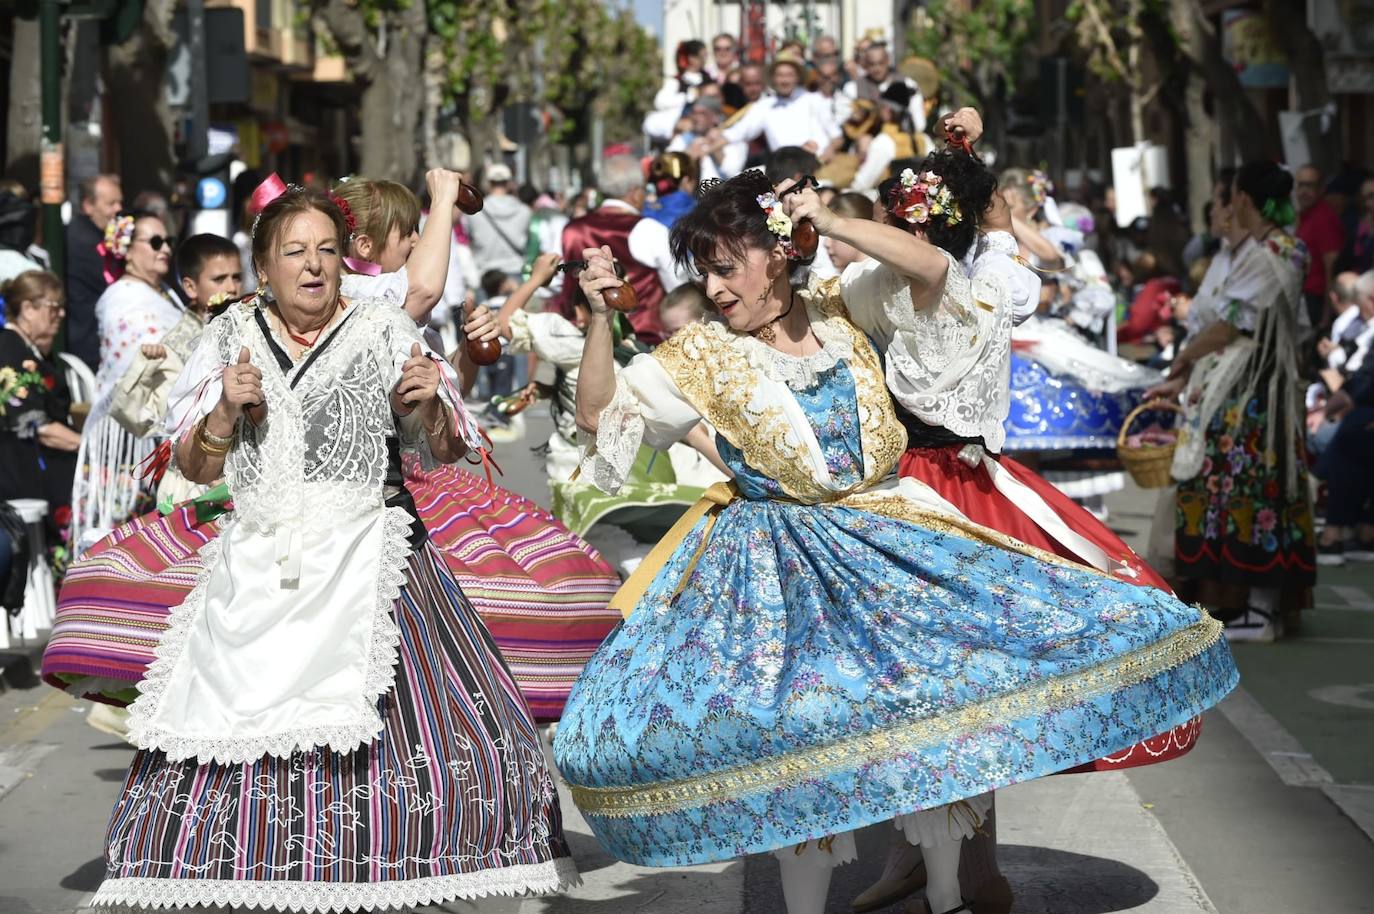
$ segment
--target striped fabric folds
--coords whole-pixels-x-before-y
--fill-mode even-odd
[[[556,721],[583,666],[621,618],[607,606],[621,579],[593,548],[534,503],[456,467],[443,466],[428,473],[410,465],[405,480],[432,540],[498,643],[537,721]]]
[[[432,541],[496,640],[537,722],[558,721],[569,693],[583,666],[621,617],[607,606],[621,580],[596,551],[535,504],[452,466],[425,473],[413,465],[407,468],[407,484]],[[198,549],[219,533],[214,522],[197,525],[194,511],[183,505],[164,517],[154,513],[130,521],[72,565],[59,596],[57,618],[43,661],[43,679],[60,688],[74,677],[95,677],[105,685],[133,684],[141,680],[165,627],[169,608],[180,603],[194,585],[201,568]],[[107,688],[103,700],[118,704],[115,691]]]
[[[563,834],[556,792],[533,722],[497,649],[432,545],[411,555],[394,615],[402,636],[395,688],[381,699],[384,733],[367,747],[346,754],[320,749],[238,765],[169,762],[161,751],[140,751],[135,757],[107,834],[107,878],[96,895],[94,906],[224,905],[283,910],[327,911],[393,909],[485,895],[556,891],[578,880]]]
[[[54,627],[44,654],[42,672],[44,680],[62,689],[65,681],[78,677],[93,677],[131,686],[141,680],[166,627],[169,608],[182,602],[195,584],[201,570],[199,548],[218,535],[218,525],[211,521],[199,526],[190,504],[176,508],[164,518],[154,511],[123,524],[71,565],[62,585]]]

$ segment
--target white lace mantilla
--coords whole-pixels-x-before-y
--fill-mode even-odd
[[[242,346],[248,348],[252,362],[262,371],[264,395],[269,406],[266,421],[259,427],[241,419],[238,442],[225,461],[225,478],[234,494],[235,515],[261,533],[274,533],[283,525],[300,530],[320,530],[381,507],[388,459],[386,436],[399,433],[394,424],[389,395],[412,343],[421,339],[410,318],[382,299],[355,302],[332,340],[293,389],[256,322],[252,304],[237,306],[207,325],[205,345],[213,346],[220,364],[233,367]],[[304,359],[291,368],[292,374],[299,371]]]
[[[127,878],[107,879],[92,900],[92,907],[116,911],[223,906],[265,910],[338,914],[345,912],[403,911],[460,899],[554,893],[581,884],[572,858],[558,858],[544,863],[511,866],[465,874],[376,882],[341,883],[282,881]]]
[[[939,304],[924,309],[915,309],[908,281],[894,272],[882,291],[882,308],[894,331],[886,356],[888,385],[898,403],[922,421],[964,437],[981,437],[990,451],[999,451],[1005,439],[1004,421],[1009,411],[1011,333],[1013,322],[1009,293],[1001,277],[989,270],[970,280],[954,257],[942,251],[950,262]]]

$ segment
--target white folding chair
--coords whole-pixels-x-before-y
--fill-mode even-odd
[[[65,377],[74,402],[85,403],[93,403],[96,395],[96,381],[94,373],[80,358],[68,353],[58,353],[65,370]]]

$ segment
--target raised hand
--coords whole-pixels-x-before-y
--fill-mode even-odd
[[[440,380],[440,371],[432,360],[423,353],[420,344],[417,342],[412,345],[410,356],[402,367],[402,374],[394,390],[393,408],[398,415],[408,415],[416,407],[433,400],[436,396]]]
[[[794,224],[803,219],[810,219],[817,230],[822,234],[829,234],[838,218],[834,212],[824,205],[813,186],[808,186],[784,195],[796,182],[788,178],[778,185],[775,192],[781,202],[784,211],[792,220]]]
[[[981,137],[983,133],[983,123],[979,114],[976,110],[970,107],[965,107],[942,117],[939,124],[941,134],[948,139],[958,139],[962,136],[967,139],[970,144],[976,143]]]
[[[249,349],[245,346],[241,350],[235,362],[225,367],[222,378],[222,393],[219,406],[226,418],[235,422],[243,415],[244,411],[262,404],[264,400],[261,369],[252,364]]]
[[[589,265],[580,272],[579,283],[594,314],[606,314],[609,310],[603,294],[607,290],[620,287],[623,283],[615,268],[614,256],[609,247],[604,245],[599,248],[588,248],[583,250],[583,257]]]

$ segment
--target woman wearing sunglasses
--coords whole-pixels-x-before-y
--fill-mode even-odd
[[[125,213],[113,220],[106,232],[106,250],[124,265],[124,275],[105,290],[95,307],[100,335],[100,362],[97,374],[95,401],[83,431],[73,492],[72,542],[77,553],[135,514],[141,499],[151,505],[151,489],[143,485],[138,466],[159,443],[155,438],[139,439],[118,425],[110,416],[110,403],[118,381],[139,354],[142,343],[155,343],[177,324],[185,310],[166,285],[175,242],[161,219],[149,213]]]

